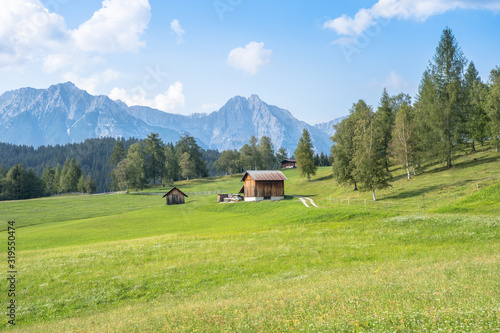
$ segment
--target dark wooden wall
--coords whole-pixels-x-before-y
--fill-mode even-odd
[[[185,198],[183,194],[177,190],[173,190],[166,198],[166,205],[183,204],[185,203]]]

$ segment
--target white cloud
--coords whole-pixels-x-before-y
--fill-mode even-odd
[[[451,10],[462,9],[472,9],[474,10],[483,9],[495,11],[500,11],[500,1],[496,0],[400,0],[380,0],[374,5],[368,9],[363,8],[358,11],[353,18],[346,15],[328,21],[324,23],[324,27],[336,31],[339,35],[354,36],[359,35],[371,26],[376,24],[378,20],[395,18],[402,19],[410,19],[423,21],[432,16],[441,14]]]
[[[71,72],[63,74],[62,78],[65,81],[70,81],[80,88],[87,90],[91,94],[96,94],[97,88],[100,84],[104,83],[108,83],[117,80],[124,76],[119,72],[109,68],[104,71],[99,73],[95,73],[88,77],[84,78],[81,77],[76,73]]]
[[[185,97],[183,93],[183,84],[180,82],[176,82],[170,86],[163,94],[159,94],[152,98],[148,97],[147,90],[141,87],[137,87],[129,91],[117,87],[113,88],[109,96],[112,100],[120,100],[124,102],[129,106],[139,105],[142,106],[146,106],[168,112],[173,112],[185,107]]]
[[[241,47],[234,49],[230,52],[228,57],[227,62],[229,66],[242,71],[251,76],[257,74],[262,67],[270,63],[273,54],[272,50],[268,50],[264,49],[264,43],[259,43],[252,41],[243,48]]]
[[[412,85],[402,76],[398,74],[394,71],[391,71],[385,81],[381,82],[374,78],[372,80],[367,86],[367,88],[375,90],[381,90],[386,88],[390,91],[396,92],[407,91],[412,89]]]
[[[145,45],[145,42],[140,39],[148,25],[151,15],[150,10],[151,8],[148,0],[104,0],[101,9],[95,12],[91,19],[90,19],[71,32],[73,38],[78,48],[84,51],[111,52],[131,51],[135,52]]]
[[[39,0],[17,0],[15,1],[2,1],[2,10],[0,10],[0,67],[4,67],[20,65],[24,64],[27,60],[35,60],[41,55],[67,41],[69,36],[62,16],[50,12],[41,4]]]
[[[50,73],[62,70],[73,72],[88,71],[89,67],[103,61],[101,54],[111,52],[127,52],[136,51],[145,44],[139,39],[147,27],[151,14],[148,0],[104,0],[101,8],[87,21],[74,30],[67,29],[64,18],[58,14],[52,13],[38,0],[17,0],[15,1],[2,1],[2,9],[0,13],[0,69],[23,65],[29,62],[42,62],[43,70]]]
[[[177,43],[182,43],[183,41],[183,37],[185,33],[178,20],[176,19],[174,19],[170,24],[170,26],[172,30],[176,35],[177,39]]]
[[[2,0],[2,9],[0,13],[0,69],[21,69],[28,63],[39,64],[45,73],[58,73],[63,80],[73,81],[76,85],[87,90],[91,93],[95,93],[100,85],[114,81],[123,76],[119,72],[102,66],[105,62],[103,54],[111,52],[135,52],[146,44],[141,38],[149,23],[151,15],[149,0],[104,0],[100,9],[95,12],[91,18],[73,30],[67,29],[63,16],[49,11],[40,0],[24,0],[8,1]],[[46,5],[53,2],[52,10],[57,10],[55,2],[48,1]],[[100,68],[96,73],[91,74],[95,69],[98,64]]]

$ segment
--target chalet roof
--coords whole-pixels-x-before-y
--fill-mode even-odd
[[[285,176],[281,171],[273,171],[268,170],[264,171],[246,171],[246,172],[240,181],[244,181],[247,176],[248,175],[252,176],[250,177],[255,181],[279,181],[288,180]]]
[[[188,195],[187,195],[179,189],[177,187],[173,187],[172,189],[165,194],[162,198],[163,198],[169,195],[172,191],[176,190],[178,191],[186,197],[188,197]]]
[[[282,164],[287,162],[291,162],[295,163],[297,162],[296,159],[285,159],[280,162]]]

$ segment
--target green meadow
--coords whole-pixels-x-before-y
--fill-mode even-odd
[[[377,192],[378,202],[371,202],[371,194],[337,186],[329,167],[320,168],[310,182],[301,178],[295,169],[283,171],[289,180],[285,182],[286,200],[275,202],[220,204],[216,202],[216,194],[195,194],[202,192],[238,192],[241,186],[239,175],[184,181],[174,184],[189,194],[185,205],[167,206],[159,193],[169,191],[167,187],[148,188],[138,193],[106,195],[66,196],[20,201],[0,202],[1,246],[4,252],[3,268],[7,271],[7,221],[16,220],[16,326],[9,325],[5,315],[0,322],[1,331],[24,332],[408,332],[416,331],[495,332],[500,328],[500,155],[487,148],[480,152],[458,156],[454,169],[447,171],[440,165],[425,165],[418,169],[419,175],[408,181],[399,165],[392,168],[392,187]],[[295,196],[306,196],[314,200],[318,207],[306,207]],[[1,304],[6,305],[8,284],[4,278]]]

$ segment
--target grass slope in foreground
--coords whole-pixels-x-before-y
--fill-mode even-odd
[[[186,205],[166,207],[159,196],[127,195],[97,196],[79,196],[0,203],[0,215],[3,223],[12,216],[17,220],[18,302],[16,328],[7,327],[5,319],[0,325],[1,330],[29,332],[197,331],[201,332],[306,331],[493,331],[499,327],[500,282],[498,278],[500,256],[498,183],[468,196],[469,187],[465,183],[461,199],[433,207],[443,213],[409,214],[373,207],[334,205],[325,199],[331,194],[365,196],[334,186],[329,168],[323,168],[312,182],[300,181],[295,170],[287,171],[287,194],[310,195],[321,208],[307,208],[295,199],[278,202],[216,204],[214,195],[189,196]],[[432,182],[442,183],[449,173],[431,171],[410,181],[395,179],[394,188],[380,194],[380,199],[409,202],[408,192],[418,193]],[[179,183],[190,192],[239,188],[238,176]],[[489,177],[491,168],[499,169],[498,158],[481,164],[458,168],[451,172],[477,179]],[[448,184],[459,190],[461,179],[448,176]],[[442,189],[433,189],[427,195],[443,196]]]

